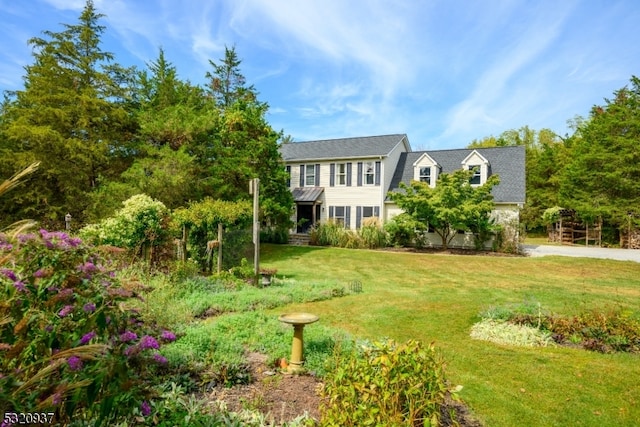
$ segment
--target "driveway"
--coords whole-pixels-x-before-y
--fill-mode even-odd
[[[575,246],[536,245],[526,245],[522,245],[523,250],[526,255],[536,257],[553,255],[562,256],[581,257],[596,258],[640,262],[640,250],[636,249],[621,249],[593,247]]]

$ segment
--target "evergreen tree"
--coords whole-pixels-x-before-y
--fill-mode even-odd
[[[598,217],[611,224],[619,226],[628,225],[629,217],[637,218],[640,214],[640,134],[640,79],[633,75],[630,87],[625,87],[615,92],[613,99],[605,99],[606,105],[593,107],[590,114],[590,119],[581,125],[578,135],[574,138],[570,161],[563,172],[560,182],[560,200],[564,207],[575,209],[580,217],[587,221],[596,221]]]
[[[206,76],[209,80],[208,89],[209,93],[213,96],[218,106],[223,109],[231,107],[237,101],[244,99],[251,101],[257,99],[257,94],[253,86],[246,86],[246,79],[240,70],[241,61],[238,57],[234,47],[231,48],[225,47],[225,56],[218,65],[213,60],[208,61],[213,68],[213,72],[207,72]]]
[[[88,202],[88,194],[97,187],[100,180],[118,174],[117,168],[125,168],[128,155],[127,147],[136,128],[127,109],[126,89],[121,86],[130,72],[110,63],[112,55],[100,49],[100,38],[105,28],[98,24],[103,15],[97,13],[91,0],[86,3],[76,25],[65,24],[62,32],[44,31],[44,38],[34,37],[28,41],[33,49],[34,63],[26,67],[24,89],[13,92],[3,111],[3,133],[10,143],[12,160],[18,168],[35,161],[41,161],[40,171],[32,178],[32,184],[5,206],[12,206],[13,210],[8,216],[29,216],[59,225],[66,212],[81,220]]]

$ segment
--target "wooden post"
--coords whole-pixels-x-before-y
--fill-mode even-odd
[[[259,205],[259,178],[255,178],[250,181],[250,192],[253,196],[253,232],[254,254],[254,281],[257,287],[258,283],[259,268],[260,244]]]
[[[222,223],[218,223],[218,242],[219,242],[218,246],[217,267],[217,273],[221,272],[222,265],[222,261],[223,233],[223,228]]]

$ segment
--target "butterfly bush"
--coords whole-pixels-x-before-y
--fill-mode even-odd
[[[98,256],[94,248],[64,232],[41,231],[12,237],[0,234],[0,412],[50,411],[55,413],[56,422],[62,424],[77,418],[112,421],[138,413],[141,404],[147,414],[148,401],[153,398],[152,388],[158,372],[167,361],[161,353],[163,344],[176,339],[172,332],[145,324],[134,311],[126,309],[126,301],[133,295],[120,285],[105,260]]]

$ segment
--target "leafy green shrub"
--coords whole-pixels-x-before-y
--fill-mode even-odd
[[[130,416],[142,406],[146,414],[157,370],[167,361],[158,351],[162,342],[175,340],[175,334],[157,329],[141,321],[136,312],[124,308],[123,302],[132,296],[131,292],[120,286],[113,273],[106,269],[93,248],[82,244],[81,240],[60,232],[41,231],[36,234],[22,234],[12,238],[0,236],[0,392],[0,411],[24,412],[36,410],[55,413],[56,423],[64,424],[72,420],[109,422]]]
[[[146,260],[153,256],[153,249],[165,245],[169,236],[168,230],[169,212],[163,203],[143,194],[138,194],[123,202],[123,208],[117,211],[114,216],[106,219],[97,224],[86,225],[79,233],[82,238],[96,245],[111,245],[127,249],[137,255],[145,255]]]
[[[404,247],[412,245],[416,238],[416,230],[424,227],[407,213],[400,213],[384,224],[384,229],[388,234],[390,244],[397,247]]]
[[[423,425],[439,425],[441,408],[449,391],[445,383],[443,363],[433,345],[425,346],[413,340],[401,345],[392,341],[387,341],[364,347],[361,353],[353,351],[330,360],[334,366],[328,371],[322,391],[322,402],[321,406],[322,424],[328,426],[358,426],[369,425],[392,426]]]

